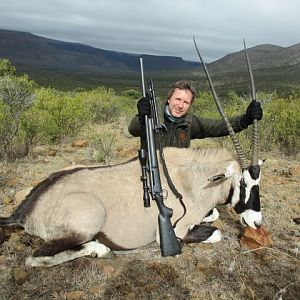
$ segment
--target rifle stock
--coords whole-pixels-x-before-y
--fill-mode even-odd
[[[151,115],[149,116],[145,115],[145,125],[147,148],[138,150],[142,169],[142,178],[144,193],[143,199],[145,208],[150,206],[149,196],[149,192],[152,198],[156,202],[159,212],[158,219],[160,242],[160,247],[162,256],[174,256],[181,253],[181,248],[176,236],[171,222],[171,218],[173,214],[173,210],[163,204],[163,192],[161,183],[156,148],[154,136],[154,132],[158,134],[162,127],[159,123],[156,108],[156,101],[152,81],[150,81],[149,88],[149,92],[151,99]],[[143,95],[145,95],[142,58],[140,58],[143,89]],[[141,156],[146,153],[146,158]],[[148,185],[150,182],[150,188]]]
[[[181,253],[181,248],[174,231],[174,229],[171,223],[170,218],[171,218],[173,214],[173,210],[167,207],[163,204],[163,200],[162,197],[160,197],[155,199],[157,205],[159,210],[158,221],[159,229],[160,243],[160,247],[162,256],[173,256],[177,255]]]

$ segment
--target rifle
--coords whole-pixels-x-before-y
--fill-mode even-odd
[[[156,98],[154,90],[153,81],[149,79],[148,84],[148,91],[150,100],[151,114],[145,116],[146,147],[139,149],[139,155],[142,171],[141,180],[143,184],[143,193],[144,207],[150,207],[150,200],[149,193],[151,196],[152,200],[155,200],[159,211],[158,219],[160,242],[160,247],[162,256],[174,256],[181,253],[181,248],[177,239],[170,219],[173,214],[173,210],[163,204],[163,192],[160,177],[154,134],[159,134],[163,128],[159,121],[159,119],[157,111]],[[144,75],[143,70],[143,62],[141,57],[140,59],[143,95],[145,97]]]

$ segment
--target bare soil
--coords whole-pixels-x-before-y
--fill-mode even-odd
[[[7,231],[1,236],[4,240],[0,246],[0,299],[201,299],[237,299],[300,299],[300,263],[299,256],[300,240],[299,219],[300,215],[299,194],[299,160],[272,154],[265,154],[266,161],[263,168],[263,175],[261,183],[261,201],[264,226],[271,234],[273,245],[264,249],[258,254],[241,246],[239,242],[242,227],[236,214],[229,208],[225,206],[219,208],[221,218],[213,224],[221,229],[223,236],[222,241],[213,245],[203,244],[184,245],[181,256],[161,258],[159,247],[154,243],[144,248],[126,252],[116,252],[114,257],[103,259],[88,257],[79,259],[51,268],[32,268],[25,265],[25,259],[41,243],[40,239],[30,236],[21,230]],[[18,200],[16,196],[18,192],[34,185],[51,173],[74,163],[90,164],[93,151],[89,145],[85,147],[73,147],[69,144],[49,147],[37,146],[32,150],[31,156],[13,163],[0,163],[0,215],[7,215],[16,208]],[[138,140],[123,136],[114,146],[114,162],[125,160],[136,155]]]

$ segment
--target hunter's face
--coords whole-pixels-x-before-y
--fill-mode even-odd
[[[177,87],[174,92],[172,96],[168,99],[169,109],[171,113],[174,117],[179,118],[187,114],[187,113],[191,106],[193,96],[190,90],[178,89]]]

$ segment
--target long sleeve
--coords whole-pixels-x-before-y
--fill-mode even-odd
[[[128,129],[129,133],[133,136],[136,137],[140,137],[142,134],[144,130],[141,126],[139,122],[139,117],[135,115],[129,124]]]
[[[199,139],[209,137],[219,137],[226,136],[229,134],[227,129],[223,121],[224,120],[218,120],[199,118],[194,115],[193,114],[191,125],[191,139]],[[230,122],[235,132],[237,133],[245,129],[241,126],[240,121],[242,116],[236,116],[238,117],[229,118],[229,122]]]

